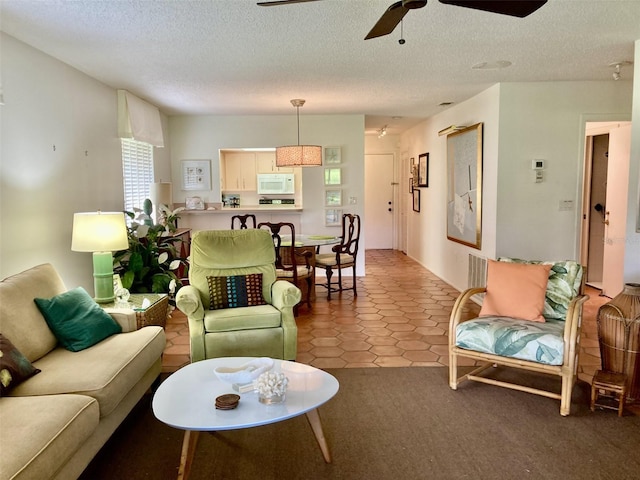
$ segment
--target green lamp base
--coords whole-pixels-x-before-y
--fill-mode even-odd
[[[94,287],[95,296],[94,299],[97,303],[110,303],[115,300],[113,278],[113,258],[112,254],[109,250],[108,252],[93,252],[93,265]]]

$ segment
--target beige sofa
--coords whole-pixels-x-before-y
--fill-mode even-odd
[[[137,330],[135,312],[127,309],[110,311],[111,316],[122,326],[123,333],[115,334],[84,350],[72,352],[61,347],[34,302],[34,298],[50,298],[66,291],[63,282],[51,264],[44,264],[3,280],[0,284],[0,331],[40,372],[11,389],[0,401],[0,479],[64,479],[77,478],[127,415],[159,376],[161,369],[161,358],[166,342],[163,328],[150,326]]]

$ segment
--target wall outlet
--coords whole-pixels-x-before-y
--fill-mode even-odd
[[[353,204],[353,205],[357,204],[357,198],[354,196],[350,196],[349,199],[349,204]]]

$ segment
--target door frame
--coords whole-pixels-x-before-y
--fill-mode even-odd
[[[591,191],[592,161],[592,137],[601,134],[608,134],[613,126],[622,123],[627,123],[631,122],[631,117],[627,114],[585,114],[580,117],[581,136],[580,134],[582,160],[583,166],[580,177],[578,181],[581,186],[581,207],[577,209],[576,228],[576,241],[577,257],[582,265],[587,265],[589,251],[588,247],[589,239],[589,224],[591,213],[590,207]],[[596,128],[591,128],[587,133],[587,124],[592,123],[602,123],[603,125]]]

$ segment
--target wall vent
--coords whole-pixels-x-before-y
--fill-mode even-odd
[[[469,254],[468,281],[468,288],[484,287],[486,286],[487,266],[487,258],[473,254]]]

